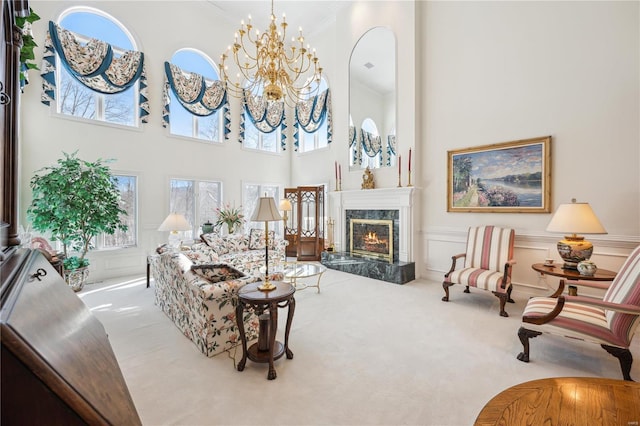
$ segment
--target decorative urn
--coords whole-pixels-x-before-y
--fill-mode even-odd
[[[577,264],[577,269],[581,275],[589,276],[593,276],[596,272],[597,268],[596,264],[591,261],[582,261]]]

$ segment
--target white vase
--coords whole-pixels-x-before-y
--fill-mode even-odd
[[[596,264],[590,261],[582,261],[578,263],[577,268],[580,274],[583,275],[588,276],[592,276],[596,273],[597,269],[597,268]]]

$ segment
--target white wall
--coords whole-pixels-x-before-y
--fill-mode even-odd
[[[522,285],[544,286],[530,268],[531,263],[549,255],[559,258],[554,243],[562,237],[544,232],[552,214],[516,214],[446,213],[447,151],[455,149],[548,135],[552,135],[552,209],[572,199],[589,202],[607,230],[609,235],[588,237],[595,245],[594,261],[601,267],[616,270],[633,245],[640,243],[640,194],[639,65],[640,45],[639,2],[426,2],[420,15],[423,86],[420,95],[423,105],[419,120],[423,125],[419,141],[421,162],[425,164],[418,184],[423,190],[423,255],[426,273],[439,278],[450,267],[450,255],[461,251],[467,226],[488,223],[516,228],[517,262],[513,280]]]
[[[610,234],[589,238],[596,246],[594,260],[603,268],[616,269],[633,246],[640,244],[640,133],[639,80],[640,31],[638,2],[472,2],[356,1],[341,12],[325,32],[307,40],[315,46],[333,94],[334,141],[329,148],[315,153],[293,153],[291,147],[282,157],[244,151],[237,142],[238,103],[232,104],[233,117],[231,142],[216,146],[170,137],[160,123],[163,64],[176,49],[192,45],[216,59],[229,43],[236,26],[227,24],[207,2],[168,1],[90,2],[128,25],[141,43],[146,56],[152,109],[150,122],[137,132],[55,118],[39,101],[39,77],[35,74],[23,97],[20,213],[23,220],[30,197],[28,182],[34,171],[55,161],[65,151],[79,150],[82,157],[117,158],[113,169],[140,175],[139,249],[91,254],[95,277],[144,272],[144,256],[167,236],[155,231],[168,212],[168,178],[175,176],[223,180],[226,200],[241,202],[241,181],[266,182],[292,186],[328,182],[334,187],[333,166],[335,160],[343,165],[343,190],[360,189],[362,171],[348,172],[348,69],[351,50],[363,33],[375,26],[389,26],[397,37],[398,145],[404,163],[410,146],[414,152],[413,182],[418,189],[418,247],[414,247],[417,275],[440,279],[450,264],[450,255],[461,251],[467,226],[488,223],[515,227],[518,236],[514,282],[541,288],[546,284],[530,270],[530,263],[555,254],[555,242],[561,237],[544,232],[552,214],[487,214],[446,212],[447,150],[547,135],[552,135],[552,208],[573,198],[589,202]],[[32,1],[31,6],[44,19],[35,25],[36,41],[42,42],[47,21],[77,1]],[[377,187],[388,188],[397,186],[397,168],[375,170]]]
[[[90,252],[92,282],[106,277],[143,272],[147,254],[167,238],[167,233],[158,232],[157,228],[169,212],[168,181],[173,177],[222,180],[224,200],[241,205],[241,185],[243,181],[277,184],[284,186],[289,183],[288,155],[270,155],[243,150],[237,141],[239,112],[237,100],[232,100],[232,133],[229,141],[220,146],[173,137],[161,126],[161,101],[164,73],[164,61],[169,60],[176,50],[185,47],[193,47],[205,52],[216,62],[231,41],[236,27],[217,17],[217,9],[206,1],[159,1],[155,2],[139,1],[92,1],[88,4],[110,14],[125,24],[138,40],[145,55],[151,113],[149,123],[136,130],[132,130],[74,121],[52,115],[47,107],[40,103],[40,79],[36,72],[32,72],[32,82],[25,90],[22,105],[20,215],[24,222],[31,197],[28,183],[35,170],[54,163],[62,155],[62,151],[71,152],[78,150],[81,158],[91,160],[99,157],[117,159],[111,166],[114,171],[138,174],[139,178],[139,248],[106,252]],[[30,6],[43,18],[34,25],[35,40],[42,47],[48,21],[57,19],[60,12],[71,6],[86,3],[78,1],[31,1]]]

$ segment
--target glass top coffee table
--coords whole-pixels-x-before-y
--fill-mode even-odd
[[[291,283],[297,290],[302,290],[309,287],[313,287],[317,288],[317,293],[320,293],[320,280],[323,274],[327,269],[325,266],[319,263],[301,262],[284,262],[280,264],[280,272],[282,272],[284,276],[283,281]],[[307,280],[316,276],[318,278],[309,283]]]

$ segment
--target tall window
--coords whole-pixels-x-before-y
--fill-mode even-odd
[[[248,116],[245,121],[245,135],[243,145],[246,148],[276,153],[278,150],[281,132],[279,128],[270,133],[261,132],[253,123]]]
[[[115,94],[104,94],[93,91],[76,80],[67,70],[58,57],[56,66],[57,72],[57,89],[56,93],[58,113],[79,118],[135,127],[138,121],[138,90],[136,85],[121,93]],[[132,36],[121,23],[106,13],[94,8],[82,7],[69,9],[61,15],[58,24],[62,27],[86,38],[79,40],[85,43],[91,38],[95,38],[111,44],[114,48],[114,56],[118,57],[123,54],[123,49],[130,50],[137,50]]]
[[[185,109],[176,98],[173,91],[169,91],[171,99],[170,122],[170,130],[171,134],[215,142],[221,142],[223,139],[223,116],[221,109],[208,116],[201,117],[193,114]],[[210,81],[218,80],[219,77],[215,63],[203,53],[194,49],[181,49],[174,54],[171,59],[171,63],[186,71],[199,74],[203,76]]]
[[[250,219],[258,203],[258,198],[265,196],[273,197],[277,207],[281,198],[281,190],[279,186],[273,185],[250,183],[245,183],[243,186],[243,208],[245,216],[247,220],[245,224],[245,232],[249,232],[249,230],[253,228],[258,229],[264,229],[264,222],[252,222]],[[269,229],[276,231],[276,233],[282,234],[283,226],[282,221],[269,223]]]
[[[102,234],[97,236],[95,242],[96,248],[101,249],[132,247],[137,245],[137,177],[130,175],[114,175],[120,193],[123,209],[128,213],[122,219],[129,229],[126,231],[118,230],[113,234]]]
[[[217,181],[205,181],[186,179],[170,179],[170,212],[183,214],[189,223],[191,224],[192,230],[182,232],[181,238],[188,239],[197,239],[201,233],[201,225],[208,221],[214,222],[216,220],[215,209],[221,206],[222,183]]]
[[[299,134],[299,152],[307,152],[328,147],[327,131],[328,121],[326,116],[321,126],[314,132],[307,132],[300,126],[298,126]],[[319,90],[316,91],[317,82],[313,82],[310,88],[310,93],[320,93],[327,89],[328,85],[324,77],[321,78]],[[302,99],[309,99],[309,95],[307,95]]]

